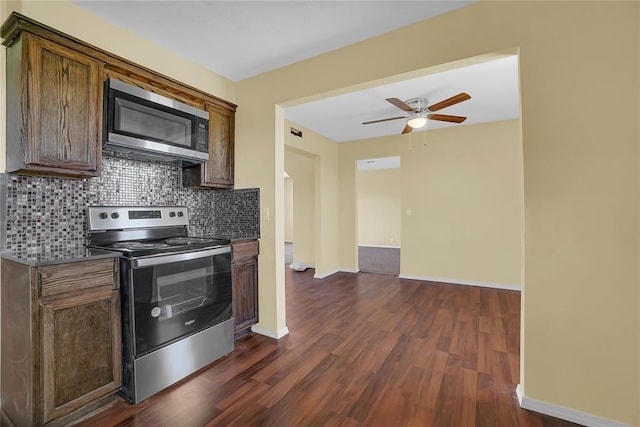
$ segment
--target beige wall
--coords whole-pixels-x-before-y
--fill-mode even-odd
[[[293,242],[294,235],[293,234],[293,180],[290,178],[284,177],[284,201],[285,205],[284,209],[285,225],[285,236],[284,238],[286,242]]]
[[[401,212],[401,177],[399,168],[379,170],[358,171],[356,176],[358,245],[369,246],[383,246],[400,247],[401,239],[400,234]]]
[[[401,206],[402,240],[401,276],[478,283],[519,288],[521,284],[522,180],[522,146],[519,120],[498,122],[455,127],[341,144],[341,191],[349,193],[344,199],[354,198],[350,182],[356,160],[392,152],[402,158],[398,185],[395,190]],[[342,232],[355,233],[355,202],[341,204],[341,214],[344,218]],[[357,217],[362,218],[359,205]]]
[[[638,406],[639,351],[638,214],[638,82],[639,4],[635,2],[522,2],[480,2],[453,12],[238,83],[238,154],[238,180],[247,186],[261,185],[261,203],[283,218],[283,200],[281,178],[276,187],[275,174],[282,175],[284,131],[277,105],[284,105],[339,92],[374,81],[488,53],[519,48],[520,56],[525,223],[525,278],[523,297],[522,383],[527,397],[630,424],[639,425]],[[283,275],[276,264],[260,269],[262,292],[276,295],[284,289]],[[284,237],[277,221],[262,228],[263,244],[277,251]],[[354,261],[354,236],[340,230],[340,266]],[[269,318],[282,317],[284,305],[270,305]],[[464,28],[464,32],[452,33],[451,28]]]
[[[426,136],[426,146],[418,142],[403,158],[403,246],[402,275],[431,277],[493,284],[520,288],[521,270],[522,195],[523,191],[522,146],[519,121],[510,121],[466,126],[428,132]],[[412,215],[406,214],[410,208]]]
[[[288,172],[293,183],[292,211],[293,215],[292,225],[293,230],[292,239],[294,243],[293,254],[293,261],[303,263],[312,268],[315,264],[316,230],[316,211],[315,166],[316,160],[314,156],[305,153],[288,147],[285,151],[285,168]]]

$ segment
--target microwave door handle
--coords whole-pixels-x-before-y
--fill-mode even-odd
[[[165,264],[184,261],[191,260],[213,256],[231,252],[230,246],[226,246],[224,247],[211,249],[207,250],[181,253],[175,254],[154,256],[146,258],[138,258],[132,260],[133,268],[139,268]]]
[[[202,161],[208,161],[210,157],[208,153],[193,150],[175,146],[169,144],[152,141],[140,138],[136,138],[116,133],[108,132],[107,144],[153,153],[162,153],[178,157],[191,158],[195,158]]]

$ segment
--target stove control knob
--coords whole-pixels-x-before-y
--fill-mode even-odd
[[[172,212],[169,212],[169,217],[173,217],[172,218],[176,216],[176,213],[174,211],[170,211]]]
[[[111,215],[112,220],[113,219],[117,219],[119,218],[119,214],[117,212],[113,212]]]
[[[99,214],[99,218],[104,220],[108,218],[108,214],[106,212],[102,212]]]
[[[178,211],[177,215],[179,216],[177,217],[182,217],[184,216],[184,212],[182,211]]]

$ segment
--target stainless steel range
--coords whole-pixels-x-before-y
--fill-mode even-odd
[[[89,245],[93,247],[121,252],[120,268],[123,336],[123,396],[133,404],[141,401],[232,351],[234,347],[232,309],[231,252],[229,240],[187,236],[188,217],[186,207],[125,207],[103,206],[87,208]]]

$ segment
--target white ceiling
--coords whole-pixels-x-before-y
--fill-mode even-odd
[[[518,59],[516,55],[490,61],[373,88],[290,107],[285,110],[286,118],[338,142],[400,134],[406,124],[405,119],[365,125],[362,122],[406,115],[403,111],[384,100],[393,97],[403,100],[416,97],[427,97],[430,105],[462,92],[469,93],[471,99],[438,111],[438,113],[462,116],[467,116],[466,120],[461,124],[429,120],[425,127],[415,130],[411,133],[440,128],[519,118]]]
[[[233,81],[238,81],[426,19],[475,2],[471,1],[438,1],[424,0],[402,1],[383,0],[373,1],[243,1],[187,0],[144,1],[122,0],[114,1],[72,0],[77,4],[113,23],[160,45]],[[385,98],[394,97],[404,100],[415,97],[427,97],[432,104],[461,92],[468,92],[473,99],[442,110],[437,113],[468,116],[463,125],[519,117],[517,58],[513,57],[454,70],[287,108],[284,115],[288,119],[338,142],[399,134],[404,126],[403,120],[362,126],[363,121],[403,115],[401,110],[385,102]],[[458,124],[430,121],[426,127],[413,132],[449,126],[462,126]]]
[[[115,24],[169,49],[233,81],[237,81],[332,50],[471,4],[476,1],[433,1],[429,0],[397,1],[227,1],[170,1],[135,1],[73,0],[79,5]]]

